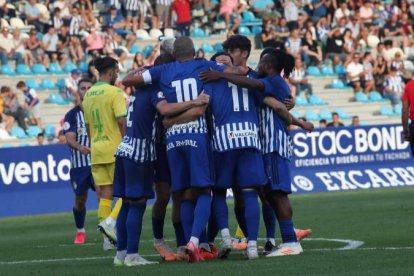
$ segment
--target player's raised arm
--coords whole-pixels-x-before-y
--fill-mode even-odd
[[[229,73],[226,68],[224,72],[221,72],[213,70],[212,70],[200,73],[200,79],[204,81],[205,82],[209,82],[217,80],[221,78],[233,83],[239,86],[251,89],[259,90],[263,90],[265,88],[264,87],[263,83],[259,80],[248,78],[244,76],[236,75],[233,73]]]
[[[209,103],[209,96],[203,92],[199,95],[197,99],[189,101],[178,103],[168,103],[165,99],[162,94],[162,92],[159,92],[157,96],[159,99],[161,96],[161,101],[160,101],[156,104],[156,108],[159,113],[163,116],[168,117],[172,117],[192,108],[201,106],[205,105]]]
[[[312,132],[314,128],[314,127],[313,123],[309,122],[299,119],[295,118],[292,114],[291,116],[292,120],[292,124],[299,127],[304,130],[309,131],[307,132]]]
[[[166,127],[170,127],[173,125],[177,124],[181,124],[193,121],[197,119],[202,116],[205,112],[208,106],[208,104],[203,104],[203,105],[191,108],[184,112],[174,117],[166,117],[163,122],[165,128]]]
[[[129,86],[138,86],[146,84],[142,75],[143,72],[147,70],[144,68],[140,68],[130,72],[126,75],[122,81],[122,84],[128,87]]]

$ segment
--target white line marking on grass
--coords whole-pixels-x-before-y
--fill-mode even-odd
[[[338,239],[320,238],[307,238],[304,240],[313,241],[327,241],[338,242],[348,244],[340,248],[335,248],[335,250],[353,250],[358,248],[362,246],[365,243],[362,241],[353,240],[345,239]],[[322,250],[324,250],[323,248]]]

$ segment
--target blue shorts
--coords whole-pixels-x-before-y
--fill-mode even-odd
[[[129,159],[120,157],[116,157],[115,164],[115,168],[113,190],[114,197],[118,197],[131,199],[148,198],[154,198],[153,183],[154,173],[153,166],[152,162],[140,163],[135,162]]]
[[[70,171],[70,178],[73,190],[76,195],[82,194],[87,192],[90,189],[94,189],[94,182],[92,174],[91,167],[81,167],[79,168],[72,168]]]
[[[157,143],[155,144],[156,152],[156,160],[154,163],[155,174],[154,179],[155,182],[165,182],[170,183],[170,178],[171,180],[170,173],[168,163],[166,147],[167,146],[163,143]]]
[[[213,171],[211,146],[209,138],[207,134],[193,134],[189,135],[177,135],[167,138],[167,156],[171,174],[171,182],[172,192],[179,191],[193,187],[210,187],[213,183],[212,173]]]
[[[290,159],[286,159],[281,157],[278,152],[272,152],[263,156],[267,178],[268,178],[268,182],[266,186],[266,191],[281,191],[288,194],[292,193],[291,188],[291,163]]]
[[[214,152],[215,177],[216,175],[215,184],[215,188],[230,188],[232,187],[245,188],[261,186],[265,185],[267,181],[261,152],[255,149],[237,149],[224,152]]]

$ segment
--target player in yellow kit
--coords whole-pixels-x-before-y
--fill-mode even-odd
[[[99,81],[92,86],[85,95],[83,103],[86,124],[91,143],[91,162],[92,172],[95,182],[99,189],[98,193],[99,197],[98,218],[100,222],[98,228],[114,245],[116,242],[116,219],[122,204],[120,198],[111,213],[112,206],[113,194],[112,188],[114,176],[115,160],[114,154],[124,135],[125,131],[127,111],[123,91],[114,85],[119,73],[118,63],[115,59],[108,57],[104,57],[95,59],[94,64],[99,73]]]

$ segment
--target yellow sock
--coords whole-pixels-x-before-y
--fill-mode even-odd
[[[102,198],[99,200],[98,213],[98,221],[101,222],[107,218],[111,213],[112,205],[112,200]]]
[[[122,205],[122,200],[123,199],[119,198],[116,203],[113,209],[112,208],[112,212],[109,215],[110,217],[116,221],[117,219],[117,217]]]
[[[242,230],[238,224],[237,229],[235,235],[237,238],[245,238],[245,236]]]

